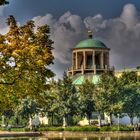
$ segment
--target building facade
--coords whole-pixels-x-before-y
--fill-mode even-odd
[[[80,41],[72,50],[72,66],[68,69],[67,73],[68,75],[73,77],[73,84],[78,85],[80,85],[87,79],[93,83],[95,84],[97,83],[99,79],[99,75],[104,72],[110,70],[109,61],[109,53],[110,49],[102,42],[92,37],[92,33],[90,32],[87,39]]]

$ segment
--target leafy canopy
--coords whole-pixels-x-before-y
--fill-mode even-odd
[[[10,3],[6,0],[0,0],[0,5],[5,5]]]
[[[1,94],[5,93],[10,98],[14,98],[15,102],[18,98],[24,98],[29,95],[34,96],[36,96],[43,91],[46,87],[46,82],[47,78],[54,76],[53,72],[48,68],[49,65],[54,63],[53,62],[52,47],[53,42],[49,37],[50,30],[48,26],[49,25],[46,25],[39,27],[35,30],[35,26],[33,21],[29,21],[24,25],[21,26],[17,24],[16,20],[13,16],[9,16],[7,20],[7,24],[9,27],[9,31],[5,34],[4,35],[0,34],[0,90]]]

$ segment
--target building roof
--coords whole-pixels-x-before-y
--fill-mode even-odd
[[[88,39],[80,41],[80,42],[76,45],[74,49],[81,48],[107,48],[105,44],[102,42],[94,38],[90,38]]]
[[[90,74],[75,74],[77,75],[73,76],[73,84],[76,85],[81,85],[87,80],[88,80],[94,84],[97,84],[99,82],[100,78],[99,79],[100,75]]]

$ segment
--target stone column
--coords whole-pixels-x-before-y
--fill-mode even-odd
[[[104,59],[103,55],[104,57],[104,52],[102,51],[100,56],[100,60],[101,64],[99,65],[101,65],[101,69],[104,69]]]
[[[106,69],[110,68],[109,67],[109,52],[106,52]]]
[[[78,55],[76,50],[76,55],[75,59],[76,63],[76,69],[78,69]]]
[[[85,59],[86,55],[84,50],[83,53],[83,62],[82,69],[82,73],[83,75],[86,67],[86,57]]]
[[[74,60],[74,52],[72,52],[72,69],[73,69],[75,64],[73,63],[75,63]]]
[[[83,65],[84,71],[86,68],[86,53],[87,52],[83,51]]]
[[[93,66],[94,74],[96,74],[96,68],[95,55],[95,51],[93,51]]]

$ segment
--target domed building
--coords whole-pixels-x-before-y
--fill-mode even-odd
[[[110,49],[102,42],[92,37],[92,32],[89,32],[89,38],[81,41],[72,49],[72,64],[71,68],[69,68],[67,72],[69,76],[72,76],[73,78],[73,84],[77,85],[81,85],[86,79],[90,80],[91,82],[95,84],[97,83],[99,79],[99,75],[105,71],[108,71],[109,69],[109,53]]]
[[[89,34],[88,39],[83,40],[78,43],[72,50],[72,65],[68,70],[67,72],[68,76],[72,76],[73,80],[73,84],[77,86],[78,86],[85,82],[84,81],[88,79],[91,82],[95,84],[97,84],[99,81],[100,76],[103,72],[108,71],[110,71],[109,58],[109,52],[110,50],[103,42],[92,37],[92,32],[89,32]],[[135,71],[140,77],[140,65],[139,67],[132,69],[128,69],[116,71],[116,69],[114,72],[115,76],[119,78],[125,70],[126,71]],[[127,115],[119,119],[119,123],[122,124],[130,124],[130,119]],[[114,124],[118,124],[118,117],[117,119],[114,115],[113,118],[113,120]],[[138,119],[135,117],[133,121],[135,122],[133,123],[137,122]],[[107,115],[106,117],[108,117]]]

